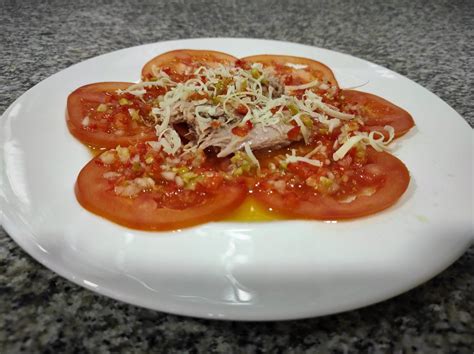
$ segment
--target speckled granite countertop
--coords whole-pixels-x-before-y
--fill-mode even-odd
[[[2,51],[0,74],[0,111],[2,111],[26,90],[57,71],[88,58],[118,49],[161,40],[208,36],[251,37],[285,40],[323,47],[351,54],[382,65],[407,76],[435,93],[452,106],[473,126],[473,99],[474,7],[471,1],[400,1],[377,2],[341,1],[214,1],[150,1],[130,1],[47,1],[4,1],[0,6],[0,40]],[[284,322],[259,323],[216,322],[169,315],[125,304],[94,294],[59,277],[30,258],[0,229],[0,353],[71,352],[228,352],[413,353],[472,353],[474,346],[474,251],[473,247],[450,268],[429,282],[401,296],[360,310],[321,318]]]

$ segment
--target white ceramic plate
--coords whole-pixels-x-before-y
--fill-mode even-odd
[[[164,42],[124,49],[85,61],[51,76],[22,95],[4,114],[1,121],[1,206],[3,210],[3,227],[20,246],[41,263],[66,278],[93,291],[133,304],[172,313],[211,318],[246,320],[291,319],[329,314],[364,306],[399,294],[433,277],[459,257],[472,241],[472,130],[456,112],[436,96],[413,82],[383,67],[343,54],[323,49],[285,42],[231,38],[225,39],[199,39]],[[73,187],[77,174],[90,158],[90,152],[68,133],[64,117],[67,94],[81,85],[102,81],[137,81],[142,65],[157,54],[177,48],[215,49],[239,56],[267,53],[297,55],[322,61],[333,68],[342,87],[349,87],[367,83],[361,90],[377,94],[404,108],[414,116],[417,126],[398,142],[394,153],[408,166],[412,179],[408,190],[397,204],[384,212],[362,219],[346,222],[283,221],[267,223],[211,223],[177,232],[155,233],[127,229],[87,212],[76,202]]]

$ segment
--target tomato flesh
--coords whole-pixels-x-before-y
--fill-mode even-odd
[[[116,90],[125,90],[133,83],[113,82],[105,82],[82,86],[69,95],[67,103],[67,115],[66,120],[70,132],[83,143],[92,147],[105,148],[110,148],[120,145],[125,146],[142,141],[156,140],[155,127],[146,125],[145,120],[150,117],[151,105],[130,94],[117,94]],[[151,100],[164,92],[155,88],[149,88],[143,98]]]
[[[200,167],[192,167],[193,160],[188,160],[168,171],[164,171],[162,166],[175,159],[161,152],[155,151],[149,144],[143,143],[126,148],[128,158],[122,160],[117,150],[108,150],[92,160],[81,171],[77,180],[75,190],[78,201],[86,209],[96,214],[128,227],[145,230],[163,230],[178,229],[214,220],[218,220],[239,206],[245,198],[247,191],[246,185],[237,180],[230,182],[225,180],[218,171],[213,171],[204,164]],[[173,175],[181,177],[181,183],[177,183]]]
[[[228,54],[216,51],[206,50],[195,50],[186,49],[167,52],[157,56],[146,63],[142,69],[141,75],[145,81],[154,77],[153,71],[153,67],[164,70],[176,82],[184,81],[189,78],[189,75],[201,66],[214,67],[220,64],[227,65],[233,65],[237,60],[237,58]]]
[[[369,147],[363,160],[359,160],[348,155],[345,161],[327,166],[318,167],[302,162],[289,164],[285,174],[268,174],[260,181],[253,193],[254,197],[265,206],[285,215],[300,218],[324,220],[336,220],[354,218],[372,214],[387,208],[394,204],[406,190],[410,179],[408,171],[404,164],[394,156],[384,152],[377,152]]]
[[[385,134],[384,126],[389,125],[393,127],[395,131],[395,138],[404,134],[414,126],[414,121],[410,114],[401,108],[382,98],[372,94],[353,90],[342,90],[339,95],[339,99],[341,106],[344,110],[358,114],[363,117],[365,126],[367,130],[371,131],[375,130]]]
[[[249,132],[253,129],[253,125],[251,121],[249,120],[242,125],[237,126],[231,129],[232,134],[237,135],[235,136],[243,137],[247,136]]]
[[[294,126],[293,128],[288,131],[287,136],[290,141],[294,141],[298,140],[298,138],[300,134],[301,129],[300,126]]]

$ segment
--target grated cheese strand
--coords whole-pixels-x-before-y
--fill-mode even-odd
[[[322,150],[323,145],[321,143],[319,144],[312,150],[303,157],[308,158],[309,158],[317,153]]]
[[[315,80],[308,83],[300,85],[291,86],[289,85],[285,86],[285,90],[290,91],[300,90],[307,89],[314,87],[321,85],[320,84],[318,80]]]
[[[252,162],[256,165],[258,170],[260,170],[260,164],[258,160],[255,156],[251,148],[249,143],[247,141],[244,145],[244,149],[246,153]]]
[[[359,142],[364,139],[364,136],[358,135],[354,136],[353,136],[346,140],[346,141],[337,151],[333,153],[333,160],[336,161],[341,160],[348,153],[350,149],[356,145]]]
[[[337,151],[333,155],[334,161],[337,161],[345,157],[345,156],[350,150],[353,147],[360,142],[364,143],[365,145],[369,145],[377,151],[380,152],[384,151],[389,150],[389,144],[393,141],[394,137],[394,128],[391,126],[385,126],[384,128],[389,134],[389,138],[385,141],[385,137],[381,132],[377,131],[372,131],[368,134],[365,132],[357,132],[356,135],[349,137]]]
[[[288,126],[291,119],[300,127],[300,131],[305,143],[309,143],[311,131],[302,121],[301,115],[305,114],[325,125],[331,134],[344,121],[355,119],[354,115],[342,112],[323,102],[322,97],[310,89],[316,87],[331,88],[317,80],[300,85],[286,86],[281,84],[283,91],[306,90],[302,97],[296,97],[286,94],[275,95],[276,88],[268,82],[279,82],[271,68],[266,68],[260,63],[253,63],[250,70],[220,64],[215,67],[202,66],[194,70],[193,77],[184,82],[175,82],[165,73],[156,67],[151,68],[156,81],[145,81],[132,85],[122,92],[130,93],[141,98],[146,92],[146,87],[161,86],[167,88],[167,92],[156,99],[156,106],[151,109],[150,117],[154,117],[156,134],[159,138],[160,145],[166,153],[176,152],[183,148],[179,136],[172,126],[174,123],[185,122],[190,125],[197,137],[193,149],[197,149],[203,144],[209,144],[214,138],[212,130],[228,128],[250,121],[254,125],[259,124],[263,126]],[[377,149],[385,149],[386,144],[376,132],[360,139]],[[250,145],[238,144],[233,141],[223,150],[238,149],[250,149]],[[341,158],[352,140],[341,145],[335,156]],[[291,114],[286,107],[293,104],[298,107],[299,113]],[[189,98],[195,94],[201,95],[198,99]],[[242,114],[239,107],[244,107],[246,113]],[[310,164],[315,164],[314,160],[308,159]],[[348,140],[345,136],[339,140]]]
[[[296,155],[296,150],[292,148],[292,154],[290,155],[286,154],[286,159],[283,161],[287,163],[287,164],[301,162],[309,164],[317,167],[321,167],[323,165],[321,161],[317,160],[314,160],[307,157],[299,156]]]

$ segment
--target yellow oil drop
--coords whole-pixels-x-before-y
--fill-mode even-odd
[[[240,206],[222,221],[252,222],[265,221],[283,220],[286,218],[281,215],[265,207],[258,203],[254,198],[248,197]]]

